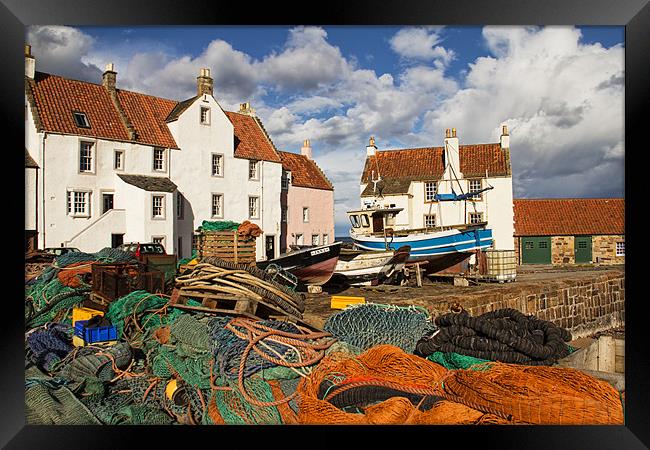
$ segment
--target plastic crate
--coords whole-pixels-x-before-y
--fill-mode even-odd
[[[74,307],[72,314],[72,323],[73,327],[78,321],[86,321],[90,319],[95,316],[104,316],[104,312],[102,311],[85,307]]]
[[[82,339],[87,344],[101,342],[112,341],[117,339],[117,331],[115,325],[100,327],[86,328],[87,320],[80,320],[75,323],[75,328],[74,332],[76,336]]]

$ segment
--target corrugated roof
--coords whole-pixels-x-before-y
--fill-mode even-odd
[[[296,186],[303,187],[326,190],[334,190],[333,186],[322,171],[314,161],[301,154],[291,153],[292,152],[279,151],[283,168],[287,170],[291,171],[291,184]]]
[[[514,206],[515,236],[548,236],[571,235],[592,235],[625,234],[625,210],[623,198],[574,198],[572,199],[517,199],[513,201]]]
[[[366,184],[371,178],[371,170],[375,171],[375,179],[378,172],[383,180],[396,179],[418,181],[440,178],[444,171],[444,147],[425,147],[421,148],[376,151],[375,156],[367,156],[361,182]],[[499,143],[459,145],[460,170],[465,178],[474,177],[485,177],[486,169],[489,176],[503,176],[509,174],[508,160]]]
[[[138,175],[118,174],[118,177],[127,183],[147,191],[166,192],[174,192],[178,187],[169,178],[163,177],[157,177]]]

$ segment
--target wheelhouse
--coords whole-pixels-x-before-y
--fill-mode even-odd
[[[396,221],[396,215],[404,208],[379,208],[377,209],[365,209],[352,211],[348,211],[347,214],[352,228],[352,232],[356,234],[370,234],[383,233],[386,228],[394,226]]]

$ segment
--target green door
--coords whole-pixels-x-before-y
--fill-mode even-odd
[[[522,237],[522,263],[527,264],[551,264],[551,237]]]
[[[592,241],[591,236],[575,236],[575,263],[592,263]]]

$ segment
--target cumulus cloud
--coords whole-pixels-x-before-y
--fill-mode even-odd
[[[455,57],[453,50],[446,49],[442,46],[438,45],[442,40],[442,33],[443,27],[408,27],[400,30],[391,38],[390,43],[391,49],[403,58],[428,61],[433,61],[437,68],[442,68],[448,65]]]

